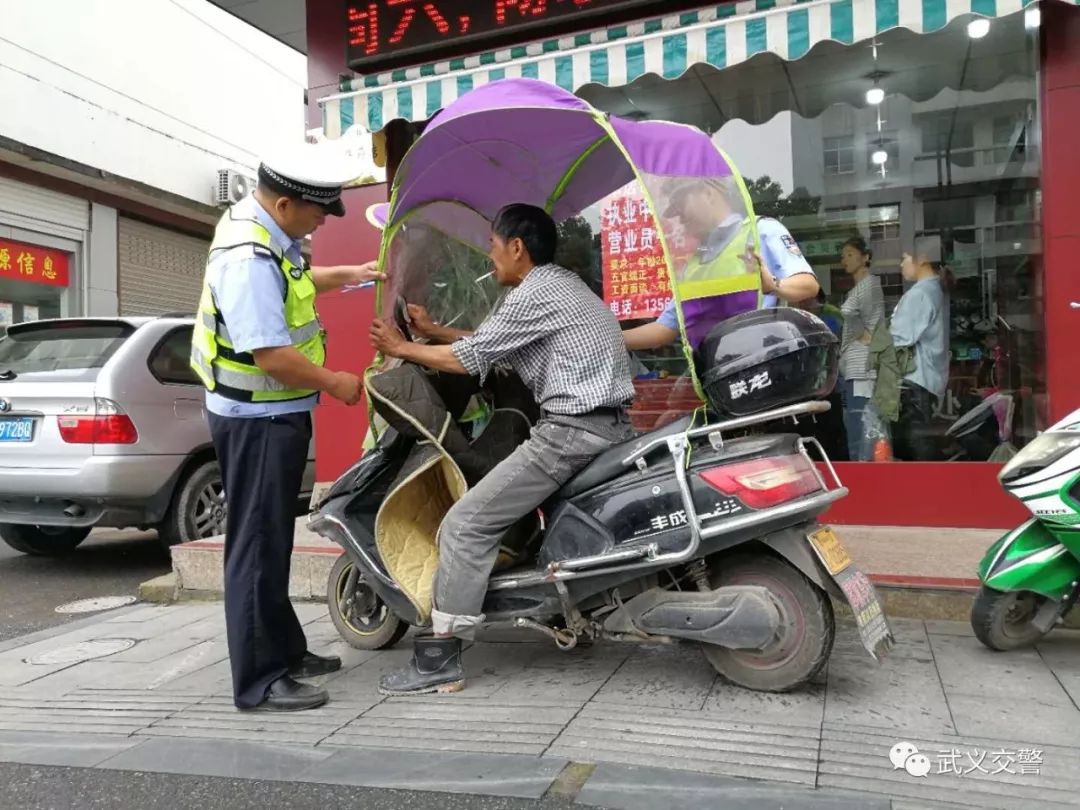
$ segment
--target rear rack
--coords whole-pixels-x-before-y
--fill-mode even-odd
[[[797,404],[748,416],[736,418],[691,429],[680,435],[688,439],[699,438],[765,423],[781,419],[822,414],[830,410],[830,403],[822,401],[812,401]],[[671,435],[654,439],[637,449],[622,462],[625,467],[635,464],[659,447],[665,445],[670,446]]]

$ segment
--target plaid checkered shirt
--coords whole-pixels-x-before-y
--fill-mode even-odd
[[[509,291],[496,309],[472,336],[457,340],[451,347],[456,357],[470,374],[485,379],[495,364],[507,363],[530,389],[544,412],[575,417],[599,408],[627,406],[634,396],[628,353],[616,317],[578,275],[556,264],[536,266],[519,286]]]

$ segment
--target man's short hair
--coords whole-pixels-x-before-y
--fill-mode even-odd
[[[521,239],[530,258],[537,265],[553,263],[558,243],[558,233],[556,224],[550,215],[537,206],[519,203],[506,206],[498,212],[492,224],[492,232],[502,240],[507,241],[516,238]]]

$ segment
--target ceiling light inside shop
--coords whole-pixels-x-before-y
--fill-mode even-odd
[[[873,87],[866,91],[866,100],[869,105],[879,105],[885,100],[885,90],[879,87]]]
[[[871,159],[874,164],[880,166],[884,165],[888,160],[888,152],[880,148],[873,153]]]
[[[1033,6],[1026,9],[1024,17],[1025,21],[1025,27],[1030,30],[1039,28],[1041,24],[1041,10],[1037,6]]]
[[[984,37],[989,33],[991,25],[990,20],[985,18],[980,18],[972,21],[968,24],[967,31],[970,38],[975,39],[980,39]]]

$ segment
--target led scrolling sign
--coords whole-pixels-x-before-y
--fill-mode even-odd
[[[700,0],[537,0],[371,0],[351,3],[347,7],[347,61],[350,68],[363,74],[461,55],[498,47],[507,47],[547,36],[563,35],[608,23],[619,23],[651,12],[664,13],[671,9],[702,4]]]

